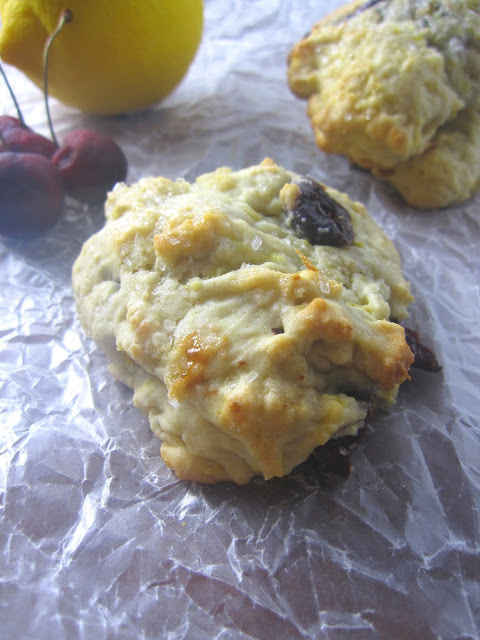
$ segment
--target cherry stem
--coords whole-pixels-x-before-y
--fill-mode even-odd
[[[50,50],[53,42],[61,31],[63,30],[64,26],[73,21],[73,15],[72,11],[68,9],[64,9],[60,15],[60,18],[57,27],[47,40],[44,48],[43,57],[43,70],[45,106],[46,110],[48,124],[52,139],[57,148],[59,147],[58,139],[55,134],[52,121],[49,107],[48,90],[48,65]]]
[[[8,79],[2,65],[0,65],[0,72],[2,75],[6,84],[13,101],[22,127],[24,128],[28,128],[26,124],[22,113],[19,105],[16,99],[15,95]]]

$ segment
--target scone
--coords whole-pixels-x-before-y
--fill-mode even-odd
[[[467,199],[480,188],[480,0],[369,0],[349,4],[314,25],[310,33],[293,47],[288,60],[288,81],[293,94],[308,100],[308,112],[318,145],[322,150],[347,156],[355,165],[372,170],[373,174],[394,186],[411,206],[423,209],[438,208]]]
[[[257,475],[267,479],[289,473],[315,449],[333,440],[357,435],[374,409],[393,403],[413,361],[403,328],[396,322],[405,317],[412,297],[393,245],[362,205],[308,177],[293,174],[267,159],[258,165],[235,172],[225,167],[201,176],[192,184],[181,179],[145,178],[132,186],[118,185],[106,200],[106,226],[86,242],[73,268],[73,288],[81,324],[111,360],[111,374],[134,389],[134,403],[148,416],[153,432],[162,440],[161,456],[180,478],[210,483],[229,479],[241,485]]]

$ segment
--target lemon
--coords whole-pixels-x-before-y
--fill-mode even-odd
[[[46,40],[57,26],[62,10],[68,7],[73,14],[73,21],[66,25],[53,42],[49,56],[48,77],[50,94],[62,102],[86,112],[101,114],[118,114],[148,108],[172,92],[186,74],[200,43],[203,25],[203,0],[66,0],[0,0],[0,14],[2,22],[0,34],[0,56],[6,63],[16,66],[42,89],[43,85],[42,57]]]

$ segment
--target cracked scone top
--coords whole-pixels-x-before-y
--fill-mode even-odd
[[[152,430],[162,441],[161,456],[179,477],[204,482],[231,480],[241,485],[257,474],[266,478],[286,475],[317,447],[334,438],[358,433],[372,409],[394,402],[400,384],[407,376],[413,357],[405,341],[404,329],[388,319],[402,320],[412,298],[393,245],[362,206],[349,200],[346,195],[289,172],[267,159],[259,165],[235,172],[225,167],[199,177],[194,183],[147,177],[132,186],[120,185],[107,198],[105,227],[86,242],[73,268],[73,287],[79,316],[86,333],[98,343],[111,361],[110,373],[134,389],[134,403],[148,416]],[[342,246],[320,246],[299,235],[309,234],[307,218],[320,209],[336,209],[325,217],[328,242]]]
[[[314,25],[310,34],[295,44],[289,56],[288,81],[293,94],[308,100],[308,112],[318,146],[324,151],[342,154],[396,188],[410,205],[424,209],[442,207],[467,199],[480,188],[480,0],[357,0],[334,12]]]

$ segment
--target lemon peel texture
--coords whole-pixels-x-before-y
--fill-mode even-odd
[[[53,44],[49,62],[49,90],[51,95],[66,104],[87,112],[108,115],[118,114],[145,109],[153,105],[171,93],[184,77],[200,44],[203,27],[203,0],[115,0],[72,0],[67,4],[74,16],[73,22],[65,27]],[[56,27],[61,11],[66,8],[65,0],[0,0],[0,13],[2,24],[0,35],[0,55],[3,61],[20,69],[39,87],[43,86],[42,54],[46,40]]]

